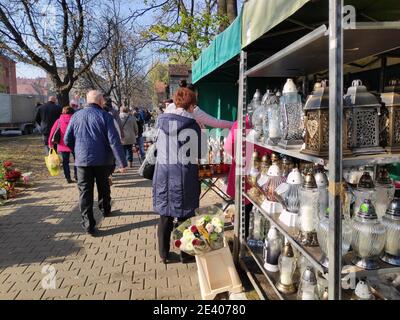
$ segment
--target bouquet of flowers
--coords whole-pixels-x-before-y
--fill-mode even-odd
[[[14,169],[14,164],[13,163],[9,161],[4,161],[6,162],[3,162],[0,168],[0,197],[8,199],[9,198],[14,198],[16,193],[15,188],[15,184],[21,179],[22,175],[22,174],[18,169]]]
[[[224,220],[222,211],[218,208],[210,209],[212,214],[202,214],[198,211],[195,217],[190,218],[181,224],[174,230],[173,235],[174,243],[176,247],[185,252],[192,255],[200,255],[210,251],[219,249],[224,246]],[[219,212],[215,214],[215,209]]]

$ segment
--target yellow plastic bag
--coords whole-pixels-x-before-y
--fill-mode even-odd
[[[58,176],[60,172],[60,166],[61,162],[59,157],[56,151],[52,148],[49,152],[49,155],[45,157],[45,162],[51,176]]]

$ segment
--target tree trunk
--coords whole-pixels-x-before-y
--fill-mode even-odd
[[[227,0],[218,0],[217,12],[220,17],[225,17],[227,14]],[[224,22],[221,22],[219,26],[218,32],[220,33],[220,32],[224,31],[227,26],[226,25]]]
[[[57,92],[57,96],[58,104],[62,107],[69,106],[70,101],[69,96],[69,94],[70,90],[62,90]]]
[[[227,15],[230,23],[232,23],[237,16],[238,12],[237,11],[237,0],[226,0]]]

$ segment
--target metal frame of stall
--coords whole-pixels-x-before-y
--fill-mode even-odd
[[[329,230],[330,235],[328,245],[329,270],[327,270],[329,296],[329,300],[338,300],[342,298],[341,278],[342,274],[341,237],[342,233],[341,226],[341,206],[340,191],[342,179],[342,169],[344,160],[342,154],[343,86],[343,53],[344,49],[343,42],[343,0],[329,0],[329,34],[328,38],[329,48],[329,161],[329,205],[331,210]],[[247,113],[247,74],[247,52],[242,50],[240,56],[239,80],[238,115],[238,130],[236,140],[236,202],[235,206],[236,216],[234,226],[235,234],[234,249],[233,253],[235,262],[240,264],[247,273],[257,292],[261,293],[252,274],[247,268],[242,259],[247,247],[245,236],[245,217],[244,210],[246,193],[244,189],[245,183],[245,171],[244,161],[246,154],[246,132],[244,124]],[[379,164],[400,162],[400,155],[387,155],[380,157],[367,157],[355,159],[345,159],[347,164]],[[301,159],[317,163],[322,159],[302,154]],[[278,230],[286,236],[290,235],[277,224]],[[302,250],[307,259],[311,257],[308,251]],[[283,153],[281,149],[276,150],[271,150],[294,156],[288,151]],[[393,268],[390,269],[399,272],[400,268]],[[262,266],[257,262],[257,258],[253,255],[261,270]],[[283,299],[279,292],[276,292],[279,297]],[[270,279],[267,275],[268,280],[272,284]],[[266,147],[271,149],[271,145]]]

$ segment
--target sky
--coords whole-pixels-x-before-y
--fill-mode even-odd
[[[30,78],[45,77],[46,73],[41,69],[37,67],[24,63],[18,62],[16,66],[17,77]],[[144,7],[143,0],[120,0],[122,7],[122,12],[128,12],[131,10],[139,9]],[[151,14],[147,14],[139,19],[138,21],[142,26],[151,24],[153,20]],[[149,48],[142,54],[145,56],[151,57],[152,53]],[[101,1],[108,1],[106,0],[98,0]],[[151,61],[148,62],[151,64]]]

